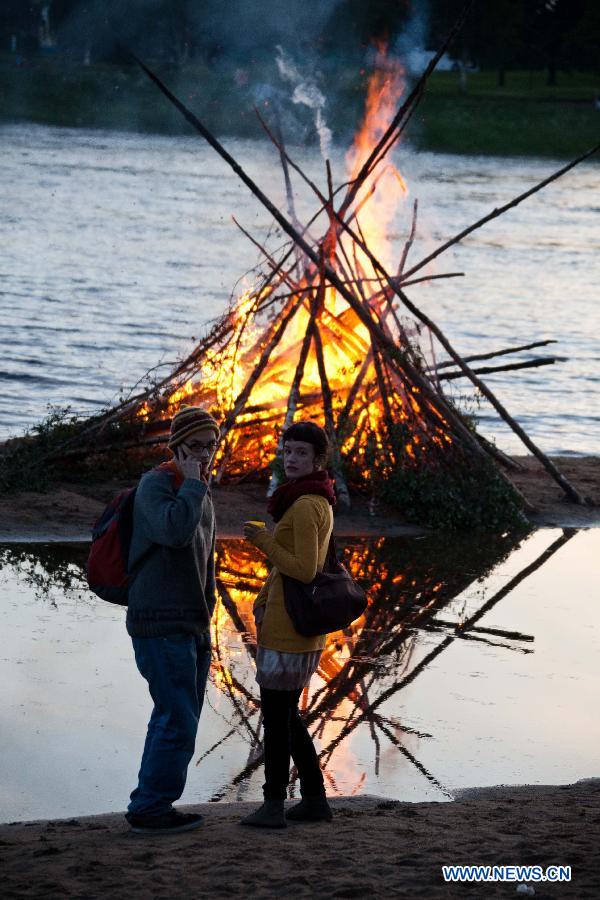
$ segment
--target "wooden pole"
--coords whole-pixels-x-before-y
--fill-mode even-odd
[[[332,751],[333,744],[338,745],[346,736],[392,697],[415,680],[422,671],[426,668],[460,636],[456,633],[447,637],[422,659],[410,672],[379,695],[377,699],[367,710],[363,710],[352,722],[345,726],[323,753]],[[565,530],[562,536],[558,539],[531,564],[524,569],[490,599],[462,625],[461,630],[467,630],[475,624],[481,617],[498,603],[520,583],[541,566],[568,541],[574,536],[575,530]],[[382,658],[387,651],[386,645],[378,648],[378,655]],[[310,714],[307,718],[307,724],[311,722]],[[341,685],[342,692],[345,686]]]
[[[397,462],[393,447],[394,432],[393,425],[393,419],[389,401],[388,392],[384,380],[384,376],[381,362],[377,348],[374,346],[373,359],[379,391],[384,413],[384,420],[388,434],[389,456],[391,462],[394,466]]]
[[[435,323],[419,310],[406,296],[399,288],[397,293],[407,307],[422,321],[427,325],[436,336],[446,351],[455,361],[462,371],[489,401],[503,419],[519,437],[524,444],[540,461],[554,480],[558,483],[569,500],[578,504],[585,504],[585,500],[554,464],[530,438],[525,431],[506,409],[487,386],[462,359]]]
[[[309,351],[315,324],[315,317],[313,313],[310,318],[307,330],[303,340],[298,361],[288,399],[287,409],[281,434],[279,439],[277,452],[276,456],[280,458],[282,450],[282,433],[292,424],[297,407],[300,394],[300,388]],[[270,497],[278,486],[278,478],[275,472],[272,472],[266,496]]]
[[[361,305],[330,265],[326,265],[325,269],[328,279],[360,317],[362,321],[372,332],[374,327],[384,339],[386,348],[398,363],[398,351],[394,342],[380,330],[369,311],[360,309]],[[245,183],[275,217],[285,231],[294,239],[299,238],[301,248],[317,266],[318,261],[315,253],[303,239],[302,235],[294,234],[294,229],[284,218],[253,182],[245,175]],[[443,406],[445,414],[463,440],[477,454],[486,453],[481,445],[475,440],[458,415],[448,404],[440,393],[437,397],[437,404]],[[313,190],[330,215],[333,210],[332,203],[321,192],[318,188],[290,158],[283,147],[279,149],[285,154],[290,164]],[[410,367],[413,381],[426,396],[433,393],[428,383],[405,358],[407,354],[402,354],[404,368]],[[363,242],[340,216],[339,213],[334,213],[338,222],[361,248],[365,246]],[[277,141],[265,125],[268,134],[277,146]],[[397,292],[396,284],[390,284],[392,291]],[[370,259],[372,254],[366,252]],[[407,374],[402,372],[402,378]]]
[[[321,248],[321,291],[316,300],[314,317],[315,323],[312,332],[322,390],[323,403],[326,426],[331,441],[332,461],[332,466],[335,478],[338,507],[343,514],[351,509],[351,502],[348,488],[342,470],[342,463],[336,431],[333,410],[333,400],[326,370],[322,343],[318,325],[318,319],[320,312],[324,305],[325,286],[324,267],[324,253]]]
[[[221,438],[225,437],[230,429],[233,423],[244,407],[254,386],[258,380],[267,364],[271,354],[280,341],[289,323],[301,304],[301,299],[292,304],[286,315],[280,320],[273,336],[270,341],[264,349],[258,362],[247,382],[221,426]]]
[[[525,200],[565,174],[573,168],[599,151],[600,147],[599,143],[546,178],[501,207],[495,209],[447,241],[403,274],[407,279],[452,246],[458,243],[471,233]]]
[[[418,199],[415,198],[413,206],[413,214],[411,227],[409,236],[404,246],[400,262],[398,268],[398,277],[402,276],[408,255],[409,252],[413,244],[416,233],[416,229],[418,208]]]
[[[351,183],[348,191],[338,211],[339,215],[343,218],[346,212],[354,200],[361,186],[380,160],[388,151],[395,139],[395,135],[405,114],[409,113],[417,104],[422,96],[427,81],[446,50],[462,27],[473,4],[473,0],[467,0],[453,27],[445,40],[420,77],[409,95],[399,109],[381,138],[371,152],[355,178]]]
[[[558,483],[569,499],[575,502],[580,503],[584,502],[576,490],[558,470],[550,460],[536,447],[536,454],[549,473]],[[340,224],[352,237],[356,244],[358,244],[367,254],[375,268],[380,270],[382,274],[385,270],[379,264],[375,265],[376,261],[372,255],[366,249],[366,245],[362,237],[358,239],[353,231],[349,226],[348,223],[343,221],[338,213],[336,216]],[[410,274],[411,274],[418,270],[414,267],[403,275],[401,283],[399,279],[394,279],[394,284],[387,273],[386,276],[389,284],[394,293],[396,293],[402,300],[402,295],[398,289],[400,283],[406,284]],[[305,179],[315,192],[326,208],[329,206],[328,202],[315,185],[308,179],[306,177],[299,167],[297,166],[290,160],[290,162],[294,167]],[[508,416],[508,414],[500,404],[493,403],[496,409],[514,431],[513,423],[517,424],[512,418],[506,419],[505,415],[501,412],[501,408]],[[525,445],[530,449],[535,446],[528,437],[527,439],[529,443]],[[489,444],[479,444],[478,447],[489,448]],[[491,216],[482,221],[478,224],[486,224],[484,223],[494,216]],[[531,505],[525,501],[525,505],[531,512]],[[549,182],[547,181],[537,187],[538,190]],[[563,170],[558,174],[563,174],[570,166]],[[461,428],[462,433],[464,438],[466,436],[465,431]],[[443,252],[443,249],[447,249],[447,245],[443,248],[441,248],[439,252]],[[493,396],[488,388],[489,396]],[[496,211],[495,215],[499,215],[501,213]],[[332,281],[337,288],[338,284]],[[579,162],[585,157],[582,158],[576,161]],[[493,456],[497,455],[493,453],[489,454]],[[456,416],[453,417],[456,423]],[[465,237],[463,233],[460,237]],[[456,356],[454,361],[458,361]],[[523,440],[523,439],[519,433],[519,437]],[[516,205],[513,203],[508,206]],[[460,426],[462,426],[462,422],[460,422]],[[435,330],[430,328],[431,331]]]
[[[545,454],[533,442],[493,394],[469,368],[450,345],[438,327],[414,306],[400,289],[397,278],[393,280],[363,242],[343,219],[343,213],[347,207],[343,203],[339,212],[335,214],[338,222],[350,235],[371,261],[375,269],[382,274],[393,291],[416,316],[428,326],[459,366],[484,395],[532,453],[536,456],[572,502],[584,504],[585,500]],[[500,208],[495,210],[443,245],[403,275],[404,281],[441,253],[470,233],[519,203],[559,177],[600,149],[600,143],[535,186]],[[326,206],[327,201],[314,185],[308,182]],[[339,291],[338,285],[327,271],[327,276]]]
[[[513,471],[522,471],[524,466],[496,447],[494,443],[488,440],[483,436],[477,432],[477,437],[489,454],[489,455],[493,457],[502,465],[506,468]]]
[[[519,437],[524,444],[540,461],[552,477],[559,485],[569,500],[585,506],[585,500],[548,457],[537,447],[524,430],[512,417],[492,392],[470,368],[450,343],[438,326],[411,301],[398,285],[397,280],[389,274],[363,241],[343,220],[339,220],[341,225],[352,234],[354,240],[369,259],[375,269],[381,273],[390,287],[412,314],[430,329],[436,336],[448,354],[463,372],[489,401],[503,419]],[[575,164],[575,163],[561,169],[562,174]],[[548,179],[536,188],[548,183]],[[581,161],[587,154],[576,160]]]
[[[471,370],[477,374],[491,374],[501,372],[526,369],[544,366],[556,363],[560,359],[555,357],[549,358],[537,358],[532,360],[493,367],[483,367]],[[469,377],[462,371],[445,372],[438,375],[439,380],[451,380],[460,378]]]
[[[320,259],[313,249],[247,174],[237,162],[194,114],[190,112],[148,67],[136,58],[137,62],[159,89],[179,110],[185,118],[204,138],[228,164],[278,222],[286,233],[291,237],[318,268]],[[408,308],[432,329],[449,354],[463,368],[469,371],[469,376],[485,393],[503,417],[513,423],[524,442],[541,461],[570,498],[581,504],[583,499],[538,448],[533,443],[486,387],[467,367],[436,326],[415,307],[406,297],[371,253],[367,251],[368,256]],[[325,261],[323,273],[355,311],[363,323],[377,338],[395,360],[404,356],[367,313],[341,281],[333,268]],[[437,401],[451,421],[457,423],[462,436],[476,453],[484,452],[457,415],[440,396]],[[427,396],[431,391],[424,377],[413,369],[410,376]],[[588,156],[590,152],[562,170],[561,174]],[[347,224],[339,219],[345,229]]]
[[[438,338],[447,351],[464,372],[486,397],[500,415],[520,438],[525,445],[542,463],[570,500],[579,504],[586,503],[583,498],[551,461],[533,442],[492,393],[468,367],[449,343],[437,326],[414,306],[400,289],[396,279],[392,279],[386,271],[343,219],[343,213],[348,205],[345,200],[336,216],[341,226],[348,231],[368,257],[374,266],[384,277],[392,289],[417,318],[424,322]],[[599,144],[594,147],[509,203],[489,214],[439,248],[411,269],[404,273],[405,280],[438,255],[476,229],[519,203],[559,177],[600,149]],[[339,291],[339,279],[332,279],[330,271],[326,271],[327,277]],[[327,201],[312,182],[309,182],[321,200],[327,205]],[[339,292],[348,300],[343,290]],[[292,236],[289,229],[284,229]]]
[[[341,436],[367,371],[372,361],[373,355],[372,347],[370,348],[363,362],[348,394],[344,407],[338,417],[336,428],[337,433]]]
[[[463,357],[464,361],[468,362],[486,360],[500,356],[507,355],[548,345],[559,341],[553,339],[534,342],[529,344],[512,347],[490,352]],[[452,359],[438,363],[435,367],[438,371],[445,368],[456,365]]]

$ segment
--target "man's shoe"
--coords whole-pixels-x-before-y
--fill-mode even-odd
[[[240,824],[250,826],[270,828],[282,828],[286,827],[286,822],[284,812],[284,802],[275,800],[265,800],[262,806],[258,808],[255,812],[241,819]]]
[[[166,813],[158,815],[139,814],[127,813],[126,818],[130,825],[133,833],[140,834],[170,834],[186,832],[199,827],[203,822],[203,815],[191,813],[182,813],[173,809]]]
[[[303,797],[301,801],[286,812],[286,819],[293,821],[331,821],[333,817],[332,811],[328,803],[325,795]]]

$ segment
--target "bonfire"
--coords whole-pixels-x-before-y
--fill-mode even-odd
[[[355,470],[372,470],[375,456],[379,473],[384,480],[395,466],[415,464],[421,454],[442,456],[453,440],[449,409],[427,377],[414,322],[401,320],[393,296],[360,243],[378,246],[378,255],[391,259],[393,251],[387,238],[387,226],[408,192],[404,179],[391,161],[364,181],[364,189],[342,202],[348,220],[362,237],[359,243],[342,230],[332,212],[335,193],[328,164],[329,197],[315,222],[303,229],[297,219],[287,156],[280,139],[273,138],[280,152],[287,188],[288,212],[296,227],[309,239],[317,257],[316,263],[301,252],[288,252],[278,262],[262,247],[268,271],[255,287],[244,292],[212,332],[197,347],[183,370],[174,373],[163,387],[122,410],[147,423],[146,438],[165,439],[171,415],[183,401],[207,406],[223,423],[216,475],[217,482],[264,476],[279,451],[277,435],[297,417],[319,421],[326,426],[333,443],[333,465],[341,504],[349,502],[343,464],[351,458]],[[391,120],[403,83],[401,67],[382,58],[369,87],[366,115],[347,158],[348,180],[351,185]],[[416,225],[416,204],[411,233],[403,248],[396,274],[400,284]],[[325,268],[335,272],[339,285],[331,284]],[[318,239],[310,236],[320,228],[323,217],[327,225]],[[278,472],[271,473],[270,489],[276,485]]]
[[[327,429],[332,445],[332,466],[341,508],[350,507],[350,486],[391,500],[415,517],[436,525],[436,515],[443,506],[464,510],[457,524],[482,524],[494,509],[497,526],[515,519],[524,502],[502,469],[519,466],[478,433],[443,389],[445,380],[468,378],[549,472],[572,502],[583,503],[582,497],[517,423],[478,375],[495,369],[473,370],[468,362],[496,353],[463,359],[434,322],[408,296],[405,289],[430,280],[457,277],[464,273],[431,271],[433,261],[468,234],[526,198],[595,152],[595,148],[460,233],[414,264],[408,263],[417,228],[418,201],[412,201],[411,225],[398,248],[389,239],[388,231],[399,205],[410,203],[408,188],[389,153],[401,137],[425,89],[428,77],[460,26],[460,21],[407,96],[401,67],[381,49],[369,84],[364,118],[346,158],[347,171],[341,184],[335,185],[329,160],[325,167],[327,188],[321,191],[289,156],[277,125],[261,121],[280,158],[286,187],[287,214],[272,203],[199,119],[140,60],[135,60],[195,129],[226,160],[292,240],[275,255],[239,226],[261,252],[263,261],[252,285],[243,291],[187,357],[167,377],[85,424],[64,450],[76,453],[88,441],[109,448],[117,430],[121,444],[164,444],[172,416],[183,402],[205,406],[222,424],[215,476],[216,483],[236,483],[244,479],[267,480],[271,493],[280,478],[280,434],[297,418],[316,420]],[[291,169],[310,187],[318,204],[312,220],[302,224],[297,217]],[[547,358],[498,367],[518,368],[555,362]],[[497,351],[504,354],[546,343],[540,342]]]

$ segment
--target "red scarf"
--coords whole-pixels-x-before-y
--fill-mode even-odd
[[[325,470],[319,470],[294,480],[285,482],[276,489],[268,501],[267,510],[277,523],[293,503],[301,496],[308,494],[323,496],[327,499],[331,506],[335,506],[336,500],[334,489],[334,483]]]

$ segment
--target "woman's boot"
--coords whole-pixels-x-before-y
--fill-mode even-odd
[[[251,826],[270,828],[281,828],[286,827],[286,821],[284,813],[284,800],[265,800],[264,804],[253,813],[241,819],[241,824]]]
[[[332,811],[329,805],[325,794],[303,796],[301,801],[286,812],[286,819],[293,821],[331,821],[333,817]]]

